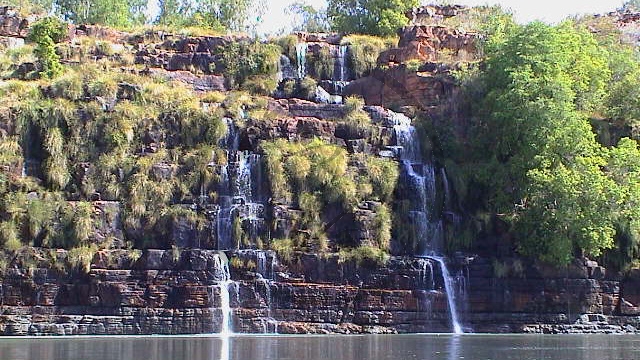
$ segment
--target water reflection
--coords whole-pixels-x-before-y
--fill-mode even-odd
[[[453,334],[450,338],[448,346],[448,353],[449,355],[448,360],[457,360],[461,358],[459,354],[460,354],[461,340],[462,336],[458,334]]]
[[[563,335],[553,336],[471,335],[402,335],[394,336],[373,335],[369,336],[242,336],[220,337],[154,337],[38,338],[0,338],[0,360],[58,359],[63,360],[109,360],[113,359],[136,360],[247,360],[258,359],[265,360],[288,359],[325,360],[383,360],[416,359],[443,360],[477,359],[490,360],[617,360],[640,359],[640,338],[632,336]]]
[[[222,360],[230,360],[230,349],[231,351],[230,345],[231,341],[230,340],[230,336],[228,335],[223,335],[221,338],[220,355],[219,359]]]

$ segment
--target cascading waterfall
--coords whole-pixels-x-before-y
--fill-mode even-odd
[[[428,258],[435,260],[440,266],[443,278],[449,309],[454,334],[460,334],[464,333],[458,319],[458,314],[456,300],[456,294],[455,289],[453,284],[453,280],[447,268],[444,260],[442,257],[432,256],[428,256]]]
[[[222,317],[220,335],[225,336],[225,337],[233,334],[232,325],[232,314],[230,296],[229,288],[235,284],[231,279],[228,263],[225,254],[221,252],[215,256],[215,264],[214,269],[216,277],[221,279],[218,285],[220,297],[220,308],[222,313]]]
[[[414,204],[414,209],[409,212],[410,220],[416,232],[416,237],[421,240],[423,249],[423,256],[436,261],[439,265],[443,278],[449,309],[453,331],[457,334],[463,333],[458,317],[455,286],[447,268],[443,257],[437,255],[443,247],[443,224],[441,220],[435,218],[434,213],[436,186],[436,179],[434,166],[429,163],[423,163],[419,140],[415,129],[411,124],[411,120],[406,116],[389,111],[394,127],[394,133],[398,155],[402,163],[402,171]]]
[[[244,231],[253,239],[261,233],[264,223],[264,195],[261,166],[261,155],[238,151],[238,133],[233,124],[228,124],[228,136],[224,141],[229,148],[227,155],[228,160],[227,164],[220,166],[220,180],[218,188],[218,209],[216,219],[216,232],[219,250],[232,249],[240,239],[234,239],[234,221],[240,221]]]
[[[343,102],[343,97],[340,95],[333,95],[326,91],[323,87],[317,85],[316,89],[315,98],[316,98],[316,102],[320,103],[333,104],[342,104]]]
[[[295,78],[297,76],[296,69],[292,66],[291,61],[288,56],[283,54],[280,58],[278,65],[277,80],[279,82],[285,79]]]
[[[422,284],[430,289],[434,289],[435,287],[435,280],[433,274],[434,274],[433,269],[433,265],[431,261],[428,261],[424,259],[420,259],[420,263],[422,267],[421,272],[421,278]]]
[[[267,311],[267,319],[263,323],[263,333],[271,333],[278,334],[278,321],[272,316],[272,302],[271,287],[274,281],[274,271],[276,264],[276,257],[275,253],[271,254],[271,262],[268,264],[267,257],[267,252],[258,250],[256,253],[257,272],[263,277],[259,281],[262,281],[265,288],[265,299]]]
[[[296,49],[297,71],[297,76],[300,80],[306,76],[306,57],[308,48],[308,44],[306,42],[296,43]]]

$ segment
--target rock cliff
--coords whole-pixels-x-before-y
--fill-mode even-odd
[[[411,118],[388,109],[434,113],[448,107],[457,94],[451,72],[460,62],[476,60],[479,35],[434,24],[433,19],[451,18],[466,10],[457,6],[429,6],[412,12],[413,23],[401,30],[398,44],[375,55],[361,74],[348,66],[355,61],[355,43],[333,34],[295,34],[295,44],[280,55],[276,96],[255,98],[233,91],[221,51],[226,45],[251,42],[245,36],[181,36],[160,32],[131,34],[95,26],[70,26],[68,40],[58,49],[65,64],[114,62],[123,73],[152,79],[152,85],[120,81],[108,89],[108,96],[96,95],[98,85],[79,85],[81,96],[60,95],[57,86],[44,86],[41,92],[66,104],[80,101],[78,126],[85,126],[95,112],[108,117],[120,116],[132,103],[146,94],[169,102],[181,96],[179,82],[197,95],[190,99],[198,109],[180,107],[178,112],[193,112],[197,119],[185,124],[172,109],[155,114],[150,106],[134,114],[142,129],[133,157],[146,160],[132,165],[120,158],[106,173],[121,182],[138,168],[146,169],[144,189],[181,177],[193,180],[171,198],[171,216],[147,204],[154,216],[163,216],[162,231],[131,222],[136,207],[90,181],[99,164],[85,160],[72,165],[72,195],[63,201],[73,210],[79,208],[83,190],[88,194],[90,228],[83,250],[59,250],[41,243],[5,251],[0,290],[0,335],[169,334],[217,333],[223,329],[223,318],[230,314],[232,331],[240,333],[377,333],[450,332],[454,327],[451,311],[456,307],[463,329],[476,332],[599,333],[635,333],[640,331],[640,271],[614,275],[589,259],[579,259],[563,270],[515,257],[498,260],[473,254],[454,254],[443,269],[437,259],[413,255],[443,250],[444,233],[459,220],[448,191],[449,181],[443,165],[430,160],[428,144],[420,144]],[[317,190],[297,179],[300,194],[277,194],[269,171],[314,146],[332,152],[313,170],[344,166],[343,176],[354,180],[345,186],[340,179],[323,180]],[[213,136],[215,129],[206,127],[219,120],[225,130],[203,157],[186,166],[180,156],[196,158],[193,153],[179,153],[186,132],[201,125],[199,137]],[[29,22],[7,8],[0,8],[0,40],[7,48],[22,47]],[[43,157],[30,154],[25,144],[24,157],[0,170],[12,179],[42,181]],[[299,199],[304,195],[317,196],[331,180],[358,201],[310,202],[323,211],[315,213]],[[381,175],[385,164],[391,164],[398,179],[391,192],[397,202],[392,204],[380,194],[383,183],[370,178]],[[301,149],[280,156],[278,164],[268,163],[266,145],[280,140],[301,145]],[[1,113],[0,136],[19,137],[18,116]],[[320,151],[296,162],[287,162],[285,172],[310,172],[308,163],[326,155]],[[294,98],[284,85],[302,88],[307,78],[314,78],[307,99]],[[406,217],[394,225],[396,238],[387,239],[392,218],[383,216],[389,207]],[[124,119],[121,133],[111,132],[108,146],[115,148],[129,136]],[[360,95],[367,104],[356,109],[340,101],[348,95]],[[36,64],[21,64],[14,76],[28,78],[21,69],[35,69]],[[400,238],[403,232],[427,236],[414,241]],[[169,95],[153,91],[165,82],[172,87]],[[290,245],[277,247],[277,241],[295,240],[304,251]],[[43,200],[37,190],[26,192],[26,200]],[[45,136],[31,128],[32,143]],[[106,146],[101,138],[86,147]],[[626,24],[635,21],[630,14],[619,20]],[[345,161],[336,167],[331,161],[342,156]],[[76,136],[95,136],[87,130]],[[130,249],[135,241],[142,249]]]

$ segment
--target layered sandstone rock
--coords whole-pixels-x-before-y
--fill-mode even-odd
[[[45,259],[46,251],[34,252],[35,267],[28,271],[18,263],[9,266],[2,281],[0,332],[7,335],[151,334],[215,333],[221,330],[221,282],[226,276],[216,251],[194,250],[177,252],[170,250],[147,250],[138,258],[123,250],[96,252],[89,272],[62,273],[51,266],[55,264]],[[277,331],[281,333],[367,333],[444,332],[451,330],[449,311],[442,276],[435,264],[427,259],[393,258],[385,266],[341,260],[336,256],[322,257],[311,254],[297,254],[294,261],[280,264],[271,252],[244,250],[226,253],[232,260],[231,276],[235,281],[229,285],[232,325],[234,332],[259,333]],[[464,327],[479,332],[609,333],[636,332],[639,324],[637,316],[621,316],[616,309],[622,284],[615,280],[594,279],[587,265],[578,263],[559,271],[532,264],[498,278],[489,262],[479,257],[459,263],[451,268],[456,277],[456,287],[464,291],[458,293],[460,314]],[[633,273],[622,285],[632,288],[637,278]],[[254,263],[256,267],[235,267],[249,260]],[[58,252],[59,260],[68,255],[64,252]]]
[[[446,60],[451,59],[470,59],[477,51],[477,46],[479,39],[478,34],[464,32],[442,26],[420,25],[412,25],[404,28],[399,32],[400,36],[398,47],[387,51],[381,54],[378,60],[378,64],[385,64],[394,63],[399,64],[404,63],[410,60],[419,60],[425,62],[431,62],[443,59],[443,53]]]

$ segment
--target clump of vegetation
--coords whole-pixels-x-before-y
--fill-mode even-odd
[[[67,256],[67,262],[70,268],[74,270],[80,271],[85,273],[89,273],[91,268],[91,264],[94,257],[98,250],[94,244],[90,246],[82,246],[74,248],[68,251]]]
[[[346,213],[353,213],[357,205],[365,199],[377,199],[383,202],[392,202],[393,190],[398,178],[397,164],[390,160],[377,158],[361,154],[350,157],[343,148],[328,144],[318,139],[305,143],[295,143],[279,140],[263,144],[273,199],[278,202],[297,204],[302,212],[301,218],[296,222],[298,237],[294,237],[295,242],[288,244],[318,252],[323,252],[331,248],[324,230],[328,220],[323,216],[329,208],[337,208]],[[379,206],[375,226],[376,246],[383,251],[389,251],[390,234],[392,219],[387,207],[383,204]]]
[[[222,54],[222,63],[225,69],[225,74],[232,88],[237,88],[243,86],[250,77],[254,77],[254,83],[259,80],[254,76],[263,76],[263,80],[268,77],[271,77],[273,82],[270,86],[262,85],[268,90],[275,91],[275,75],[277,72],[281,51],[280,47],[274,44],[265,44],[258,42],[232,42],[220,48],[218,53]]]
[[[274,42],[276,44],[280,47],[281,53],[288,57],[292,64],[297,64],[297,52],[296,47],[299,41],[297,35],[287,35],[275,39]]]
[[[361,246],[354,248],[346,248],[339,251],[338,263],[343,263],[349,261],[353,261],[359,265],[372,265],[383,266],[389,259],[388,253],[381,249],[371,246]]]
[[[0,75],[3,78],[9,78],[14,77],[14,73],[21,64],[26,63],[35,63],[37,59],[34,46],[31,44],[25,44],[24,46],[12,49],[3,50],[2,54],[0,54]]]
[[[66,36],[67,30],[66,24],[53,17],[46,17],[33,24],[30,29],[29,40],[33,41],[36,45],[34,52],[38,59],[42,69],[40,73],[43,77],[53,78],[61,74],[63,70],[59,56],[55,50],[55,43],[59,42]]]
[[[317,53],[318,54],[310,53],[312,52],[307,53],[307,65],[312,71],[316,79],[330,80],[333,78],[334,72],[334,59],[330,51],[329,47],[321,47]]]
[[[357,77],[361,77],[366,76],[377,67],[377,59],[382,52],[391,48],[397,44],[397,38],[393,37],[382,38],[373,36],[361,35],[350,35],[342,38],[341,45],[349,45],[348,58],[349,68],[352,69]]]
[[[349,136],[356,138],[361,138],[366,136],[367,131],[369,131],[371,123],[371,119],[368,113],[364,109],[364,101],[361,97],[351,96],[345,99],[344,104],[344,117],[338,121],[346,124],[349,130]]]
[[[309,100],[313,100],[316,96],[317,84],[316,80],[306,75],[303,79],[288,79],[284,80],[281,84],[281,90],[285,98],[297,98]]]
[[[257,95],[263,95],[267,96],[272,94],[276,89],[278,85],[276,78],[272,75],[255,75],[247,78],[243,84],[241,89],[248,91],[252,94]]]
[[[291,261],[295,246],[293,240],[289,239],[274,239],[271,243],[271,248],[277,253],[279,258],[286,262]]]

